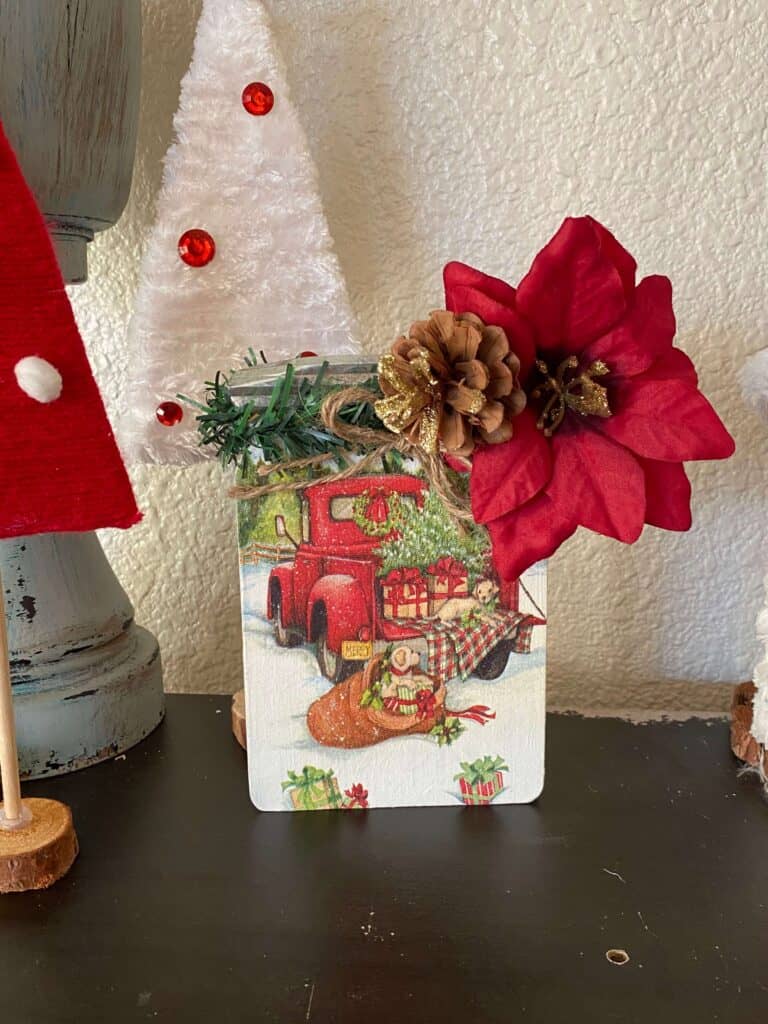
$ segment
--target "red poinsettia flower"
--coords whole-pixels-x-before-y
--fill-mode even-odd
[[[521,380],[529,396],[527,409],[515,418],[515,436],[505,443],[479,447],[473,457],[470,486],[474,518],[489,527],[497,569],[504,579],[515,579],[533,563],[552,554],[580,525],[630,544],[638,538],[645,523],[680,532],[690,527],[690,487],[682,462],[727,457],[735,450],[733,440],[697,386],[696,371],[687,356],[673,345],[675,326],[669,279],[654,275],[635,283],[636,260],[592,217],[568,218],[537,257],[517,289],[460,263],[449,263],[444,272],[447,308],[455,313],[474,313],[486,323],[502,326],[521,363]]]

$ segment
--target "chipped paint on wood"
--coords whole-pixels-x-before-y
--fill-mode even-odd
[[[12,684],[17,722],[20,768],[23,778],[69,772],[114,755],[143,739],[159,722],[163,714],[162,669],[156,640],[133,622],[133,608],[119,584],[94,533],[42,535],[21,540],[0,541],[0,568],[9,582],[6,591]],[[30,597],[36,613],[29,615]]]

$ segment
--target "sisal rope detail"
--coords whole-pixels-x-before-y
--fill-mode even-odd
[[[346,423],[341,420],[340,413],[344,406],[357,402],[370,402],[373,398],[371,391],[363,388],[348,387],[329,395],[322,404],[321,417],[323,425],[352,447],[370,448],[357,463],[322,478],[323,482],[335,482],[364,474],[389,453],[396,450],[406,457],[417,459],[422,465],[431,489],[437,493],[452,516],[461,523],[474,521],[468,499],[457,492],[448,475],[447,469],[439,454],[430,454],[400,435],[394,435],[390,432]],[[269,494],[302,490],[309,485],[306,480],[292,480],[263,484],[234,486],[228,491],[229,496],[238,500],[253,500]],[[278,465],[265,465],[257,471],[260,476],[281,468],[293,472],[331,461],[335,456],[333,452],[289,461]]]

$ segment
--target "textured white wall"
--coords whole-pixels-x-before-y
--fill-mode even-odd
[[[768,42],[764,0],[591,0],[272,0],[270,6],[293,90],[318,166],[326,211],[368,347],[379,351],[408,323],[441,303],[440,270],[447,259],[458,258],[515,283],[565,214],[591,213],[616,231],[646,273],[667,273],[674,281],[680,344],[698,363],[704,388],[737,438],[738,454],[730,463],[693,467],[695,527],[681,537],[649,529],[633,549],[583,533],[550,562],[550,695],[556,706],[602,708],[719,707],[724,688],[685,684],[735,681],[750,677],[765,537],[763,508],[768,479],[764,428],[741,405],[735,375],[746,354],[766,343],[768,251],[764,176],[767,93],[763,68]],[[169,690],[234,690],[240,683],[238,599],[231,509],[216,465],[184,471],[156,467],[132,472],[147,521],[129,534],[106,537],[107,550],[144,623],[161,639]],[[91,247],[91,281],[75,292],[76,307],[101,385],[113,410],[121,401],[127,367],[124,332],[182,76],[190,56],[198,5],[194,0],[145,0],[144,90],[138,160],[130,205],[120,225]]]

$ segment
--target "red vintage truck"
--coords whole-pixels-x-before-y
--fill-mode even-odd
[[[387,643],[408,641],[415,650],[425,650],[424,634],[419,627],[384,617],[381,584],[377,576],[380,561],[373,551],[382,541],[363,532],[353,518],[354,499],[372,488],[387,495],[397,491],[401,503],[410,501],[422,506],[424,481],[404,474],[387,476],[361,476],[339,481],[310,483],[303,492],[302,538],[290,537],[282,516],[275,516],[275,532],[296,546],[294,561],[276,565],[270,573],[267,600],[267,614],[272,623],[277,644],[285,647],[314,642],[320,670],[331,681],[340,682]],[[501,640],[476,667],[475,674],[484,679],[495,679],[504,671],[513,643]],[[501,585],[500,607],[518,609],[518,582]]]

